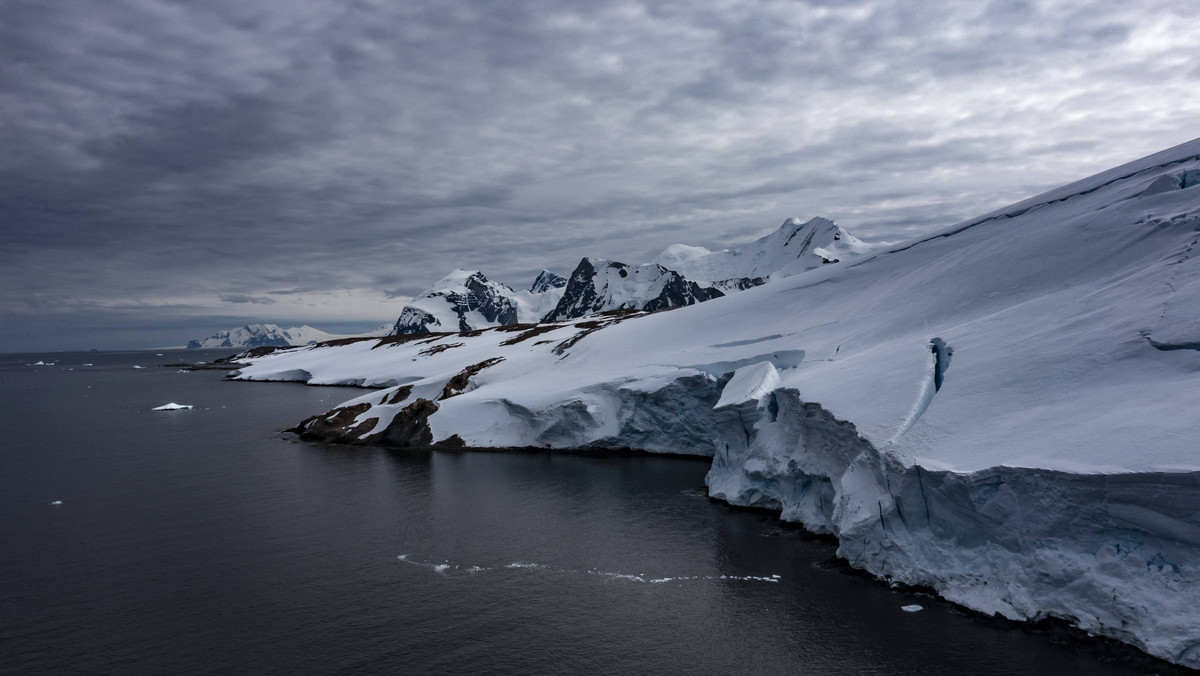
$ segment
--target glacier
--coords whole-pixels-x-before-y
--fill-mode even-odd
[[[1067,185],[910,242],[815,266],[726,296],[666,312],[627,311],[473,331],[374,338],[288,350],[250,360],[234,377],[241,380],[288,380],[373,388],[296,428],[302,435],[344,443],[473,447],[630,448],[662,453],[710,455],[709,495],[733,504],[778,510],[781,518],[838,538],[838,554],[854,566],[891,582],[925,586],[964,607],[1013,619],[1061,618],[1088,632],[1120,640],[1178,665],[1200,667],[1200,396],[1200,139]],[[742,271],[740,258],[676,246],[663,255],[719,275]]]

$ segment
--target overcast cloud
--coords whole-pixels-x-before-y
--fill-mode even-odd
[[[0,1],[0,351],[176,345],[249,320],[310,324],[326,330],[365,329],[394,320],[406,300],[455,267],[475,268],[513,286],[526,286],[542,266],[567,274],[584,254],[642,263],[673,242],[725,248],[767,233],[788,216],[828,216],[864,239],[903,240],[1195,137],[1200,119],[1200,8],[1178,0],[937,2],[721,0],[710,1],[212,0],[197,3],[156,0]]]

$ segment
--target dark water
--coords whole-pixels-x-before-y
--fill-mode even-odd
[[[1133,669],[1027,631],[992,627],[933,600],[820,566],[834,551],[759,513],[733,511],[701,495],[706,462],[665,458],[386,451],[322,447],[296,442],[278,431],[360,392],[341,389],[223,382],[218,372],[179,373],[158,363],[223,355],[187,352],[0,356],[0,409],[5,437],[0,447],[0,673],[472,673],[1119,674]],[[150,412],[166,402],[194,404],[193,411]],[[913,602],[926,607],[914,615],[899,608]],[[38,359],[58,362],[53,366],[25,366]]]

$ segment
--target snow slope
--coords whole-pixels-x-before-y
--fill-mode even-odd
[[[668,312],[601,316],[524,329],[297,350],[257,359],[237,377],[383,386],[305,424],[314,436],[381,443],[574,448],[624,446],[659,452],[713,455],[709,494],[733,503],[779,509],[782,517],[839,537],[839,552],[853,565],[894,581],[931,586],[947,598],[977,610],[1022,619],[1056,616],[1181,664],[1200,668],[1200,408],[1200,146],[1197,140],[1060,188],[910,243],[837,265],[824,265],[730,296]],[[708,254],[672,249],[679,260],[706,261]],[[731,270],[726,258],[702,268],[723,276]]]

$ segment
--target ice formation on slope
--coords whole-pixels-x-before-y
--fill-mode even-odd
[[[671,312],[603,315],[534,327],[294,350],[258,359],[237,377],[381,386],[308,424],[357,439],[397,439],[473,446],[632,447],[660,452],[713,454],[709,493],[735,504],[779,508],[782,517],[839,537],[839,550],[852,564],[885,578],[927,586],[965,606],[1014,618],[1063,617],[1092,633],[1113,637],[1178,663],[1200,668],[1200,409],[1200,184],[1199,139],[1060,188],[913,242]]]

